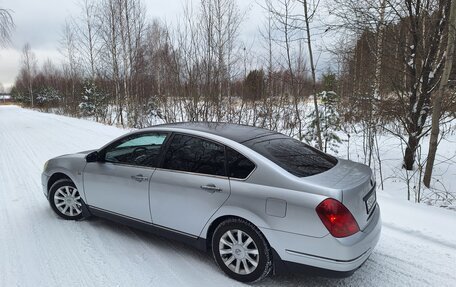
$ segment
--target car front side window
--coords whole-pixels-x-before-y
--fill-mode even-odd
[[[172,139],[165,156],[163,168],[167,169],[190,172],[211,175],[226,176],[225,165],[225,151],[223,146],[210,141],[195,137],[180,134],[176,134]]]
[[[108,162],[142,166],[153,167],[157,166],[161,148],[166,139],[167,135],[166,133],[144,133],[138,135],[136,134],[126,137],[107,149],[105,153],[105,161]]]

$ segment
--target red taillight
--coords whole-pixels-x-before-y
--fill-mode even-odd
[[[353,216],[350,212],[343,204],[336,200],[331,198],[328,198],[323,201],[316,207],[316,211],[325,226],[328,230],[333,236],[338,238],[345,237],[352,235],[359,231],[359,227],[356,221]]]

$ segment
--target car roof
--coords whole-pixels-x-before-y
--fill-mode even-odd
[[[242,144],[252,140],[270,136],[278,135],[283,136],[282,134],[262,128],[245,125],[229,123],[219,122],[182,122],[178,123],[172,123],[164,124],[153,126],[153,128],[162,127],[171,128],[175,128],[191,130],[209,133],[229,139],[237,142]]]

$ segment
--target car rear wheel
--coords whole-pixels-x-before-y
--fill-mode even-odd
[[[241,282],[253,282],[261,280],[269,274],[272,268],[272,261],[271,250],[266,240],[259,230],[251,223],[242,219],[236,219],[232,218],[222,222],[215,230],[212,239],[212,250],[214,258],[219,267],[230,277]]]
[[[67,179],[62,179],[55,182],[51,187],[49,193],[49,201],[52,208],[56,214],[63,218],[67,220],[76,220],[82,218],[82,203],[79,191],[71,180]]]

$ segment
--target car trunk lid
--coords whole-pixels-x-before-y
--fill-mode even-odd
[[[328,188],[340,190],[342,194],[341,201],[348,209],[356,220],[359,226],[360,230],[363,230],[368,224],[376,205],[375,182],[372,176],[372,171],[368,166],[342,159],[338,159],[338,163],[331,169],[326,172],[313,176],[303,178],[303,180],[315,182]]]

